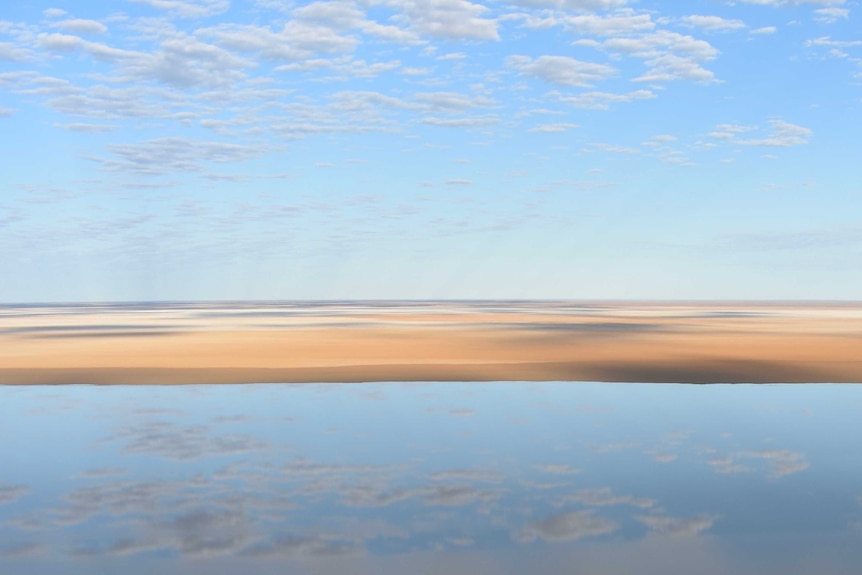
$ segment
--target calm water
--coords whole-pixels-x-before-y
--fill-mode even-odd
[[[272,570],[282,573],[576,573],[580,574],[859,573],[862,568],[862,386],[706,386],[554,383],[278,385],[163,387],[0,387],[0,573],[244,574]]]

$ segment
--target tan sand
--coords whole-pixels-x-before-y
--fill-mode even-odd
[[[0,308],[0,384],[155,384],[288,382],[553,380],[643,382],[862,382],[862,304],[580,304],[576,302],[470,304],[445,302],[435,303],[343,305],[225,304],[132,307],[128,306],[33,308]]]

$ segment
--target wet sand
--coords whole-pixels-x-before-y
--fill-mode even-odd
[[[862,382],[862,304],[724,303],[491,302],[288,302],[280,303],[231,303],[47,306],[0,306],[0,384],[159,384],[287,382],[562,380],[585,381],[716,383]]]

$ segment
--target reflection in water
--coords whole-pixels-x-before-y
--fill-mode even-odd
[[[447,384],[253,385],[245,386],[0,388],[0,571],[4,573],[244,573],[251,569],[282,569],[292,573],[812,573],[856,573],[862,561],[862,464],[855,458],[862,388],[851,386],[706,386],[551,383]]]

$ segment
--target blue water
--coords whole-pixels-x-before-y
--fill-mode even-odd
[[[707,386],[569,383],[388,383],[156,387],[0,387],[0,570],[1,574],[152,573],[244,574],[266,569],[286,573],[700,573],[862,573],[862,463],[857,445],[862,433],[862,385]]]

